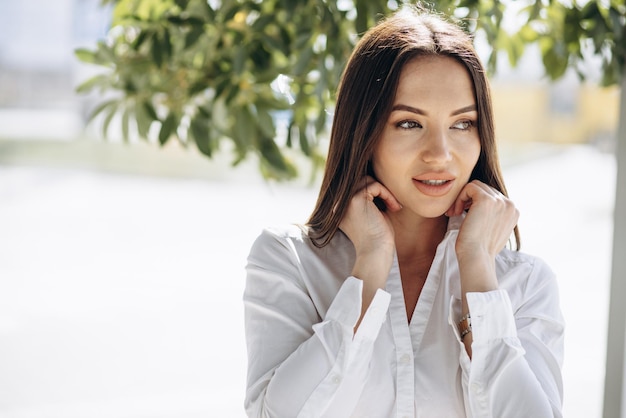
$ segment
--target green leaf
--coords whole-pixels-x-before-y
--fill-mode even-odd
[[[308,126],[304,125],[298,127],[299,133],[299,141],[300,147],[302,151],[306,156],[310,156],[312,151],[310,145],[310,141],[307,134],[307,127]]]
[[[109,108],[114,108],[117,104],[119,100],[120,99],[110,99],[98,105],[91,113],[89,117],[89,122],[90,122],[98,115],[106,109]]]
[[[109,47],[104,41],[99,41],[97,44],[97,49],[95,58],[97,64],[110,66],[117,61],[117,57],[111,47]]]
[[[312,45],[303,51],[300,55],[296,63],[292,69],[292,74],[296,76],[303,75],[307,70],[310,66],[314,55],[314,51]]]
[[[287,162],[274,141],[270,138],[261,135],[259,142],[259,150],[262,162],[265,163],[265,168],[270,176],[279,179],[293,177],[296,173],[295,167]]]
[[[274,122],[267,108],[263,107],[257,107],[257,114],[258,124],[261,130],[261,134],[271,138],[275,138],[275,129]]]
[[[137,125],[137,129],[139,136],[143,139],[147,139],[152,122],[157,119],[154,117],[153,119],[147,109],[147,103],[143,102],[137,102],[135,105],[135,116]]]
[[[159,38],[156,34],[152,45],[152,57],[157,67],[162,67],[163,61],[163,52],[161,46],[161,41],[160,43]]]
[[[272,70],[271,65],[271,53],[265,49],[264,44],[254,43],[256,44],[249,46],[252,51],[249,55],[253,62],[255,66],[254,72],[259,72],[267,70]]]
[[[258,18],[255,21],[252,25],[252,29],[256,32],[262,33],[264,31],[268,24],[275,20],[275,16],[272,14],[268,14],[266,15],[262,15]]]
[[[294,121],[292,120],[291,119],[289,125],[287,129],[286,146],[290,148],[293,146],[292,143],[292,138],[295,125]]]
[[[107,113],[103,121],[102,130],[103,136],[106,137],[108,136],[108,132],[110,124],[113,118],[117,112],[115,107],[110,107],[107,109]]]
[[[306,47],[310,42],[312,34],[308,31],[304,31],[300,33],[297,35],[294,45],[294,49],[295,51],[299,51]]]
[[[548,49],[544,49],[542,57],[543,62],[546,72],[552,80],[556,80],[563,76],[567,68],[568,61],[567,56],[558,53],[557,50],[559,48],[555,47]]]
[[[129,136],[130,112],[128,107],[126,107],[122,112],[121,126],[122,130],[122,137],[125,142],[129,142]]]
[[[256,144],[258,132],[255,128],[255,121],[248,107],[246,105],[235,110],[235,123],[233,131],[233,140],[235,144],[237,153],[240,159],[245,155],[248,149],[252,144]]]
[[[357,14],[355,22],[355,28],[357,33],[360,34],[364,33],[368,28],[369,24],[368,23],[368,6],[369,0],[356,0],[355,3]]]
[[[520,29],[518,33],[518,35],[524,43],[532,43],[536,42],[538,38],[538,34],[537,31],[532,28],[529,24],[524,24]]]
[[[198,40],[204,33],[204,29],[203,26],[195,26],[186,34],[185,39],[185,48],[188,48],[195,44]]]
[[[189,2],[189,0],[174,0],[175,4],[183,11],[185,10]]]
[[[153,34],[154,33],[148,30],[142,30],[136,38],[132,45],[133,49],[137,50],[137,52],[140,48],[148,38],[152,37]]]
[[[315,129],[318,134],[326,129],[327,115],[325,110],[321,109],[315,122]]]
[[[161,40],[161,44],[163,52],[163,57],[168,60],[172,53],[172,47],[169,30],[167,28],[163,30],[163,35]]]
[[[522,40],[519,36],[512,36],[508,38],[507,51],[510,65],[513,67],[517,66],[518,61],[522,56],[524,52],[525,46]]]
[[[159,141],[160,145],[164,145],[170,138],[175,131],[177,127],[178,123],[178,119],[174,112],[170,111],[165,119],[162,124],[159,134]]]
[[[240,11],[243,6],[243,5],[239,4],[235,2],[226,2],[226,4],[223,4],[221,10],[223,13],[223,21],[227,22],[233,19],[236,14]],[[230,7],[227,6],[229,3]]]
[[[213,151],[213,146],[212,139],[210,136],[210,132],[209,128],[210,120],[203,115],[202,113],[198,113],[190,122],[190,132],[191,132],[197,147],[201,153],[211,158]]]
[[[99,74],[85,81],[79,85],[76,89],[76,93],[86,93],[92,90],[97,87],[101,87],[102,88],[111,86],[110,76],[107,74]]]
[[[215,20],[215,12],[207,0],[190,0],[185,10],[190,16],[196,17],[202,20],[202,21],[211,22]]]
[[[188,94],[190,97],[195,95],[204,91],[208,88],[207,83],[205,80],[198,80],[191,85],[188,90]]]
[[[90,50],[83,48],[79,48],[74,51],[75,56],[80,60],[80,61],[93,64],[97,62],[96,53]]]
[[[245,61],[247,56],[246,50],[243,45],[238,45],[235,49],[235,55],[233,61],[233,72],[238,75],[242,74],[245,65]]]
[[[144,101],[143,104],[144,109],[151,120],[152,119],[153,121],[159,119],[155,109],[153,105],[148,101]]]

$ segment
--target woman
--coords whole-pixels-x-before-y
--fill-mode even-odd
[[[318,201],[307,226],[266,229],[254,244],[249,257],[244,302],[249,359],[246,410],[250,417],[561,417],[563,325],[554,275],[541,260],[504,248],[513,233],[518,248],[517,209],[507,197],[496,155],[491,102],[487,82],[469,36],[457,27],[430,14],[405,9],[366,32],[350,58],[339,89],[326,168]]]

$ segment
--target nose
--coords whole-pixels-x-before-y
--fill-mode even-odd
[[[447,129],[435,129],[429,132],[423,143],[422,158],[424,162],[431,164],[441,164],[449,162],[451,158],[449,139],[446,134]]]

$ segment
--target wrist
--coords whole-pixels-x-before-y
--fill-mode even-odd
[[[495,258],[487,255],[483,254],[458,258],[458,262],[461,281],[461,290],[463,294],[470,292],[484,292],[494,290],[498,288],[498,284],[495,266]]]
[[[393,252],[386,254],[382,251],[375,252],[377,253],[357,254],[351,274],[355,277],[364,281],[364,288],[368,288],[374,291],[378,288],[384,288],[391,266],[393,259]]]
[[[471,263],[480,260],[495,260],[495,254],[491,253],[488,249],[483,247],[479,245],[459,245],[458,242],[455,248],[457,259],[460,263]]]
[[[465,341],[464,340],[468,335],[468,334],[472,332],[471,321],[471,315],[468,313],[462,317],[458,323],[458,326],[459,334],[461,341]]]

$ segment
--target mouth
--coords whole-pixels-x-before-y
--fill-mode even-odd
[[[415,186],[422,194],[433,197],[436,197],[445,195],[452,190],[455,179],[450,175],[426,175],[421,178],[413,178],[413,182]]]
[[[426,185],[431,186],[441,186],[451,181],[452,180],[448,180],[443,179],[439,180],[416,180]]]

